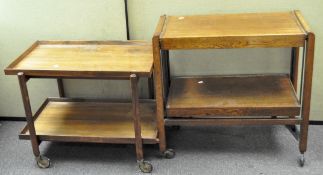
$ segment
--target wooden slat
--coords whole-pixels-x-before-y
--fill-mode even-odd
[[[239,76],[190,77],[176,78],[172,80],[166,108],[167,110],[167,116],[174,117],[198,117],[207,116],[211,117],[222,116],[288,116],[298,115],[300,111],[300,105],[297,99],[288,75],[241,75]]]
[[[300,47],[304,45],[306,34],[299,21],[294,12],[276,12],[274,13],[254,13],[232,14],[203,15],[187,16],[167,16],[165,28],[161,36],[161,49],[188,49],[211,48],[245,48],[268,47]]]
[[[41,139],[60,141],[79,141],[102,142],[117,143],[121,140],[121,143],[134,143],[135,134],[134,133],[132,113],[131,103],[116,102],[112,103],[100,101],[85,101],[79,100],[53,101],[49,100],[49,101],[40,113],[35,122],[36,134]],[[143,139],[149,142],[157,142],[157,132],[155,118],[155,104],[153,103],[144,102],[139,104],[142,129],[142,135]],[[26,139],[29,135],[28,130],[24,130],[25,132],[21,133],[21,138]]]
[[[5,71],[6,74],[15,74],[18,72],[24,72],[25,75],[30,76],[44,76],[67,77],[75,77],[79,76],[88,77],[123,76],[129,77],[133,72],[140,76],[150,76],[152,72],[153,58],[151,44],[147,42],[133,41],[87,41],[39,41],[35,47],[35,45],[10,65]]]

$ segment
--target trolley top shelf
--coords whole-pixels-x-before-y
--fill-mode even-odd
[[[5,73],[8,75],[13,75],[22,72],[28,76],[33,76],[64,77],[80,77],[97,78],[120,77],[129,77],[132,73],[142,76],[149,77],[152,72],[153,59],[152,52],[152,47],[150,43],[142,41],[37,41],[24,53],[5,69]]]
[[[176,49],[221,48],[245,48],[268,47],[302,47],[307,34],[310,30],[304,19],[299,11],[293,11],[291,12],[259,13],[227,14],[207,15],[185,16],[165,16],[161,18],[163,25],[160,35],[161,49]]]

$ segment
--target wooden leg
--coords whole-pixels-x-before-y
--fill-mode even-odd
[[[311,33],[308,33],[308,37],[306,43],[306,50],[305,65],[303,65],[305,69],[304,76],[303,88],[302,109],[301,115],[302,119],[300,132],[300,136],[299,149],[302,155],[306,152],[307,147],[308,127],[309,123],[310,105],[311,99],[312,79],[313,70],[314,54],[315,37],[314,33],[309,32]]]
[[[141,133],[141,123],[139,111],[139,106],[138,87],[138,83],[139,79],[135,74],[131,74],[130,77],[132,93],[132,108],[134,124],[135,140],[136,153],[138,165],[141,171],[145,173],[149,173],[152,171],[153,167],[149,162],[143,160],[143,143]]]
[[[159,146],[160,152],[164,152],[166,149],[165,129],[164,122],[164,101],[163,96],[164,98],[163,92],[164,94],[163,81],[163,77],[161,61],[160,48],[159,41],[159,37],[160,36],[156,35],[153,38],[153,44],[154,64],[154,76],[155,84],[156,104],[156,112],[158,132],[159,142]]]
[[[132,93],[132,109],[134,124],[135,138],[136,152],[138,162],[143,160],[143,151],[141,131],[141,123],[139,113],[139,106],[138,87],[138,79],[136,75],[134,74],[133,73],[130,77]]]
[[[59,94],[60,97],[65,97],[65,93],[64,89],[63,80],[62,78],[57,78],[57,82],[58,86]]]
[[[24,106],[25,113],[27,122],[28,130],[29,128],[30,138],[31,142],[33,151],[35,157],[39,157],[40,155],[39,146],[39,142],[37,138],[34,124],[30,102],[27,86],[27,79],[25,75],[21,72],[19,72],[18,75],[19,82],[22,98]]]
[[[40,142],[37,137],[36,134],[32,112],[31,108],[29,95],[28,93],[27,84],[28,78],[21,72],[20,72],[16,75],[18,75],[19,83],[22,97],[24,106],[27,123],[28,128],[29,130],[33,153],[35,157],[37,164],[39,168],[48,168],[50,165],[50,161],[47,157],[40,155],[40,153],[39,146]]]

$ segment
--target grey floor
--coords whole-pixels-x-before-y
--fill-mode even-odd
[[[176,158],[169,160],[160,158],[158,154],[158,147],[153,145],[145,145],[144,149],[145,153],[145,158],[151,162],[154,167],[153,174],[196,174],[200,175],[217,174],[221,175],[226,174],[266,175],[269,174],[307,174],[323,175],[323,126],[310,126],[308,150],[306,154],[307,161],[305,167],[300,168],[297,163],[297,158],[299,154],[297,142],[290,133],[284,126],[249,126],[247,127],[193,127],[195,128],[182,127],[179,131],[168,129],[168,146],[176,150]],[[23,127],[25,122],[0,122],[0,175],[16,175],[61,174],[77,175],[84,174],[90,174],[95,175],[106,174],[141,174],[136,165],[134,147],[133,145],[90,144],[70,143],[56,143],[44,142],[41,146],[41,152],[52,160],[52,166],[48,169],[39,169],[35,164],[32,153],[30,142],[18,140],[18,132]]]

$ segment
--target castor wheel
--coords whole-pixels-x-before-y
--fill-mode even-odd
[[[304,154],[301,154],[300,158],[299,156],[299,163],[300,167],[303,167],[305,163],[305,158]]]
[[[144,160],[140,161],[139,160],[138,165],[140,169],[143,173],[151,173],[153,169],[153,168],[152,164],[146,161],[142,161]]]
[[[163,152],[163,157],[168,158],[166,159],[171,159],[175,157],[175,151],[172,149],[167,149],[167,150]]]
[[[41,155],[37,157],[36,156],[36,160],[38,167],[44,169],[50,167],[50,159],[44,156]]]

